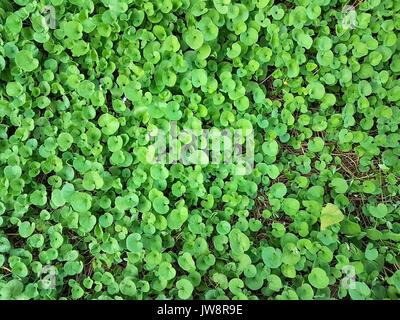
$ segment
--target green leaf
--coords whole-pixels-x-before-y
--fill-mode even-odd
[[[194,288],[192,284],[189,280],[185,279],[181,279],[177,281],[176,286],[178,290],[178,295],[180,299],[189,299],[192,294]]]
[[[341,232],[347,235],[356,235],[360,233],[361,233],[361,228],[359,224],[355,222],[353,222],[347,219],[345,219],[340,223],[341,225]]]
[[[21,223],[18,228],[19,235],[23,238],[28,238],[34,232],[35,228],[35,223],[32,223],[32,224],[27,221],[25,221]]]
[[[346,181],[347,180],[345,180],[341,178],[334,178],[331,182],[330,186],[334,187],[335,192],[340,193],[345,193],[348,189],[349,187]]]
[[[318,268],[313,268],[311,272],[308,276],[308,279],[311,285],[316,288],[318,289],[322,289],[327,287],[329,284],[329,279],[326,273],[323,269],[316,267]]]
[[[282,208],[286,214],[291,215],[289,216],[295,215],[298,211],[300,207],[300,204],[298,200],[291,198],[285,198],[283,202]]]
[[[79,40],[83,35],[83,28],[82,24],[76,21],[68,21],[63,24],[63,29],[66,36],[74,40]]]
[[[286,195],[287,191],[287,187],[283,183],[279,182],[274,184],[273,184],[270,189],[271,194],[276,198],[282,198]]]
[[[329,203],[322,209],[322,211],[320,216],[321,226],[321,230],[324,230],[328,227],[332,225],[340,223],[344,218],[344,215],[336,205]]]
[[[322,100],[325,94],[325,87],[319,82],[312,82],[307,86],[307,90],[309,93],[311,98],[317,100]]]
[[[272,268],[278,268],[282,263],[282,253],[280,249],[276,249],[272,247],[264,247],[262,251],[262,257],[263,261],[267,267]]]
[[[30,72],[36,69],[39,65],[39,61],[35,58],[33,56],[31,52],[26,50],[21,50],[23,51],[18,52],[15,57],[15,61],[18,67],[19,67],[24,71]]]
[[[33,205],[39,206],[43,206],[46,204],[47,200],[47,192],[45,191],[36,190],[31,194],[30,199],[30,200]]]
[[[13,275],[15,275],[21,278],[25,278],[28,274],[28,270],[26,266],[23,262],[16,262],[12,267],[12,271]]]
[[[58,136],[57,141],[57,143],[61,151],[65,151],[69,149],[71,146],[73,142],[73,138],[69,133],[63,132]]]
[[[72,206],[73,209],[79,213],[87,212],[91,207],[92,203],[92,199],[89,194],[81,192],[74,192],[71,198],[70,202]]]
[[[131,233],[126,239],[126,246],[129,251],[134,252],[139,252],[142,250],[143,246],[142,242],[139,240],[141,240],[141,236],[140,235],[136,233]]]
[[[17,15],[16,14],[12,14],[7,17],[5,25],[10,31],[16,34],[17,34],[21,31],[22,27],[22,22],[21,18]]]
[[[196,50],[200,48],[203,44],[204,40],[204,36],[203,36],[202,32],[196,29],[187,29],[183,34],[183,38],[184,40],[191,49]]]

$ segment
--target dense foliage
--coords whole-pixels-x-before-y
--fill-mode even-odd
[[[400,160],[400,37],[400,0],[355,1],[356,27],[345,25],[347,0],[46,0],[0,0],[0,299],[398,299],[400,295]],[[145,157],[151,143],[147,132],[158,127],[168,132],[170,121],[177,121],[179,129],[219,128],[254,129],[255,167],[250,175],[236,175],[231,164],[149,164]],[[43,22],[51,12],[44,11],[47,5],[55,9],[55,28]]]

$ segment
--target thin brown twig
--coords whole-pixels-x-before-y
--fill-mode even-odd
[[[12,270],[4,266],[1,266],[0,269],[1,269],[5,270],[11,274],[12,274]],[[22,280],[21,279],[19,276],[15,275],[18,279],[18,280]]]

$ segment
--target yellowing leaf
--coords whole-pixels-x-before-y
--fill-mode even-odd
[[[324,230],[328,227],[334,224],[336,224],[340,222],[344,219],[344,215],[336,205],[329,203],[322,209],[322,210],[320,218],[321,224],[321,230]]]

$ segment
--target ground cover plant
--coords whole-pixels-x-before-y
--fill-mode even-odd
[[[400,188],[400,129],[400,0],[343,1],[339,0],[149,0],[0,0],[0,299],[394,299],[400,297]],[[157,128],[169,133],[171,120],[176,122],[178,130],[211,128],[235,130],[251,129],[254,134],[254,169],[248,174],[235,174],[235,163],[149,163],[147,155],[153,143],[147,133]]]

